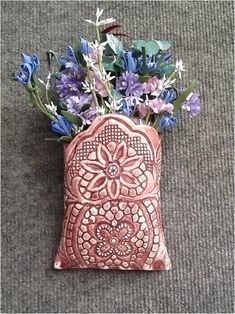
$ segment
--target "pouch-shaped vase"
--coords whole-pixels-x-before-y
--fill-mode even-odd
[[[64,152],[65,169],[64,192],[64,214],[63,231],[54,265],[55,269],[74,268],[88,268],[134,270],[169,270],[171,266],[165,244],[161,220],[160,203],[161,138],[161,136],[151,127],[144,125],[137,125],[129,118],[119,115],[110,115],[97,118],[88,129],[76,136],[70,144],[65,147]]]

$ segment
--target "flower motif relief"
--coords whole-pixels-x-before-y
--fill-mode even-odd
[[[122,185],[128,188],[136,188],[139,183],[137,179],[132,172],[135,169],[139,167],[143,160],[143,156],[133,155],[135,156],[128,156],[128,150],[125,141],[117,144],[113,142],[106,146],[102,144],[98,145],[96,155],[96,160],[86,160],[81,162],[81,166],[87,171],[95,175],[93,179],[90,182],[87,188],[93,192],[98,192],[103,189],[107,189],[108,194],[111,198],[115,199],[120,195],[121,187]]]
[[[112,255],[116,255],[120,257],[129,255],[132,251],[132,247],[130,243],[129,244],[129,240],[133,235],[133,231],[131,227],[128,223],[124,222],[114,227],[109,224],[105,223],[98,225],[96,232],[96,236],[99,241],[96,247],[96,254],[102,257],[108,257]]]

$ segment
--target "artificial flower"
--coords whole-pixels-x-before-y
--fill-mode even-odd
[[[126,96],[133,96],[140,97],[143,93],[143,84],[139,82],[139,77],[138,75],[133,73],[132,73],[127,72],[123,73],[121,77],[120,76],[116,83],[117,90],[122,91],[124,92]]]
[[[79,67],[72,67],[65,69],[62,73],[61,77],[58,81],[57,79],[56,85],[57,91],[61,99],[62,98],[67,98],[71,96],[74,96],[79,95],[82,85],[82,81],[84,78],[84,74],[83,70]]]
[[[56,119],[58,120],[56,121],[51,121],[51,123],[52,131],[59,134],[63,136],[69,136],[71,135],[71,131],[72,125],[66,118],[60,115],[57,115]]]
[[[152,77],[148,79],[148,81],[143,84],[143,90],[145,94],[151,94],[153,96],[159,96],[163,88],[163,82],[156,77]]]
[[[200,96],[198,92],[193,92],[195,93],[192,93],[187,97],[185,102],[183,103],[182,108],[182,109],[187,111],[191,119],[197,116],[201,110],[201,105]]]
[[[177,123],[177,119],[176,116],[171,116],[167,113],[165,113],[161,119],[159,124],[160,128],[164,129],[168,129],[172,127]]]
[[[93,99],[92,95],[90,94],[80,92],[77,96],[71,96],[65,99],[65,102],[67,110],[73,114],[76,115],[80,113],[82,109],[85,104],[91,104]]]

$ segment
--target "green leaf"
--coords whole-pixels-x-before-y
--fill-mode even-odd
[[[140,80],[141,83],[147,82],[150,77],[151,76],[145,75],[144,76],[140,76],[139,80]]]
[[[195,88],[196,87],[196,83],[194,80],[188,87],[185,92],[181,95],[173,102],[174,108],[174,113],[177,113],[180,109],[183,103],[189,95]]]
[[[123,96],[121,93],[114,89],[112,89],[112,94],[115,99],[116,100],[118,100],[124,97]]]
[[[168,50],[171,46],[173,42],[172,41],[168,41],[164,40],[160,41],[156,40],[157,43],[160,49],[161,50],[166,51],[164,50]]]
[[[114,53],[118,55],[122,53],[124,49],[121,41],[118,40],[114,35],[110,35],[106,34],[108,45],[110,46]]]
[[[75,115],[74,115],[68,111],[62,110],[61,113],[66,119],[72,123],[76,124],[76,125],[80,126],[82,125],[82,121],[81,118]]]
[[[125,63],[123,59],[117,59],[115,62],[115,66],[122,68],[124,71],[125,69]]]
[[[59,63],[60,56],[58,55],[59,54],[51,50],[50,50],[46,52],[46,56],[49,67],[51,67],[51,66],[53,59],[57,59],[56,60],[59,65],[60,61]]]
[[[72,140],[72,136],[71,135],[69,136],[64,136],[60,137],[57,141],[58,143],[63,142],[70,142]]]
[[[156,55],[160,49],[158,44],[157,41],[153,40],[148,41],[142,40],[134,40],[133,42],[134,48],[139,49],[137,50],[142,51],[142,47],[144,47],[146,50],[146,54],[149,55]]]
[[[58,72],[54,72],[51,76],[51,77],[56,79],[59,80],[61,79],[62,74]]]
[[[175,65],[166,65],[162,67],[161,69],[161,73],[163,76],[163,74],[167,75],[171,75],[175,70]]]
[[[115,62],[109,63],[105,63],[103,62],[104,67],[106,71],[115,72],[116,71],[115,66]]]
[[[63,100],[61,99],[60,99],[58,104],[61,109],[66,109],[66,106]]]

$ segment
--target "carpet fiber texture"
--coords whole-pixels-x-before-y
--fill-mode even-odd
[[[233,178],[232,173],[233,137],[232,108],[233,90],[233,1],[134,1],[107,1],[103,2],[81,1],[38,1],[2,1],[2,198],[2,313],[115,313],[162,313],[196,313],[233,313]],[[174,269],[163,273],[137,271],[127,272],[117,271],[73,270],[59,271],[53,269],[53,259],[59,243],[63,212],[63,166],[62,147],[43,140],[51,134],[49,123],[40,113],[25,106],[28,96],[18,84],[10,80],[11,73],[19,64],[21,51],[28,54],[37,52],[42,61],[46,61],[45,52],[50,49],[63,53],[65,45],[72,45],[79,34],[92,40],[93,32],[92,27],[84,22],[84,18],[92,18],[97,6],[104,8],[106,17],[115,17],[124,27],[125,31],[134,38],[172,39],[175,43],[174,50],[176,59],[182,58],[189,71],[185,73],[182,84],[196,77],[203,100],[202,114],[194,121],[183,116],[175,129],[165,135],[163,146],[163,164],[161,188],[163,222],[168,250]],[[46,66],[42,66],[41,78],[47,77]]]

